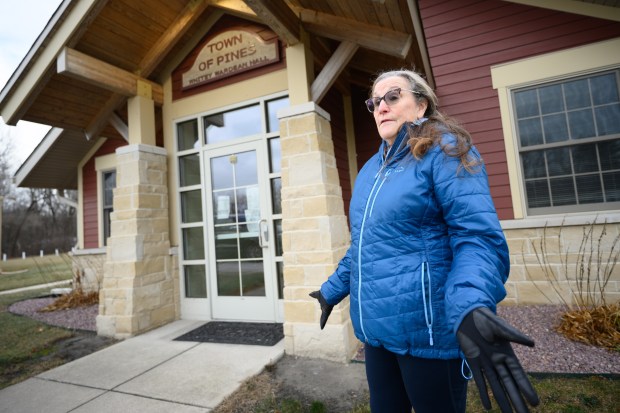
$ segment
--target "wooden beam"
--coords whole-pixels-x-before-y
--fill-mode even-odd
[[[360,46],[352,42],[342,42],[328,61],[314,81],[311,88],[311,93],[312,101],[319,103],[351,59]]]
[[[191,0],[186,6],[176,19],[168,28],[143,58],[139,65],[140,69],[139,74],[147,78],[162,60],[172,49],[176,45],[178,41],[200,16],[209,5],[208,1],[200,0]]]
[[[127,142],[129,142],[129,138],[128,125],[114,112],[112,112],[112,113],[109,120],[110,124],[118,131],[125,140]]]
[[[340,41],[346,41],[355,43],[362,47],[402,58],[406,57],[411,46],[413,40],[410,34],[395,31],[345,18],[340,17],[307,9],[299,8],[293,10],[300,16],[303,27],[309,32],[322,36]]]
[[[99,136],[107,124],[110,117],[118,107],[122,105],[126,101],[127,97],[119,94],[113,94],[103,106],[93,120],[88,126],[84,132],[86,139],[90,140]]]
[[[144,83],[151,87],[151,97],[156,104],[163,105],[163,89],[161,85],[105,62],[92,57],[73,49],[68,48],[64,48],[57,58],[57,73],[66,75],[86,82],[121,95],[128,97],[135,96],[139,94],[144,95],[142,91]]]
[[[245,4],[245,2],[241,0],[210,0],[210,6],[220,9],[224,11],[229,14],[254,21],[260,21],[253,10]]]
[[[245,0],[246,5],[251,8],[261,20],[271,28],[278,36],[278,37],[288,45],[294,45],[300,42],[301,37],[300,30],[300,24],[298,16],[294,13],[284,0]]]

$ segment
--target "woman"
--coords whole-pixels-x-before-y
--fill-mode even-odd
[[[483,371],[503,411],[511,411],[510,402],[519,411],[527,411],[521,391],[532,405],[537,403],[536,395],[510,347],[509,340],[533,346],[530,340],[495,316],[496,304],[505,297],[504,285],[509,273],[508,249],[489,191],[485,167],[467,132],[437,110],[437,98],[427,83],[415,71],[400,70],[385,72],[377,77],[366,105],[373,114],[382,141],[379,150],[359,172],[350,206],[351,246],[335,271],[319,290],[310,294],[322,304],[321,329],[333,307],[349,294],[351,299],[351,317],[355,333],[365,346],[365,360],[372,412],[427,412],[465,412],[467,383],[464,375],[473,373],[485,407],[490,408]],[[464,365],[463,352],[472,370]],[[513,373],[515,378],[507,378],[505,372]]]

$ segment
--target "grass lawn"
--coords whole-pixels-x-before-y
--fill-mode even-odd
[[[62,254],[58,256],[52,255],[29,257],[24,259],[18,258],[10,259],[6,261],[0,261],[0,291],[2,291],[52,282],[72,279],[72,262],[70,257],[66,254]]]
[[[54,356],[56,349],[56,343],[60,340],[72,337],[74,332],[66,329],[47,325],[33,319],[8,313],[8,307],[13,303],[24,299],[35,298],[50,289],[30,291],[16,294],[0,295],[0,351],[0,389],[19,382],[66,362]]]

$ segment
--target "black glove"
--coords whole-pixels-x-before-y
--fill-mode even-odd
[[[487,391],[485,376],[488,381],[502,413],[512,413],[514,409],[518,413],[525,413],[530,412],[523,397],[533,406],[539,405],[539,399],[512,348],[510,342],[514,342],[533,347],[534,341],[507,323],[487,308],[482,307],[474,310],[467,314],[457,331],[457,337],[477,385],[482,403],[485,409],[491,409],[491,404]]]
[[[326,323],[328,318],[332,311],[334,306],[327,303],[322,295],[319,289],[318,291],[314,291],[309,294],[311,297],[316,299],[319,301],[321,310],[320,327],[322,330]]]

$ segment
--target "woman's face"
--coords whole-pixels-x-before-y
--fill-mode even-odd
[[[409,83],[403,78],[399,76],[394,76],[379,81],[375,86],[372,97],[382,97],[389,91],[397,88],[401,89],[399,100],[390,106],[383,99],[375,109],[373,113],[377,128],[380,136],[391,145],[394,141],[402,125],[406,122],[411,122],[423,117],[427,105],[424,101],[420,104],[417,103],[416,98],[413,93],[409,91],[410,87]]]

